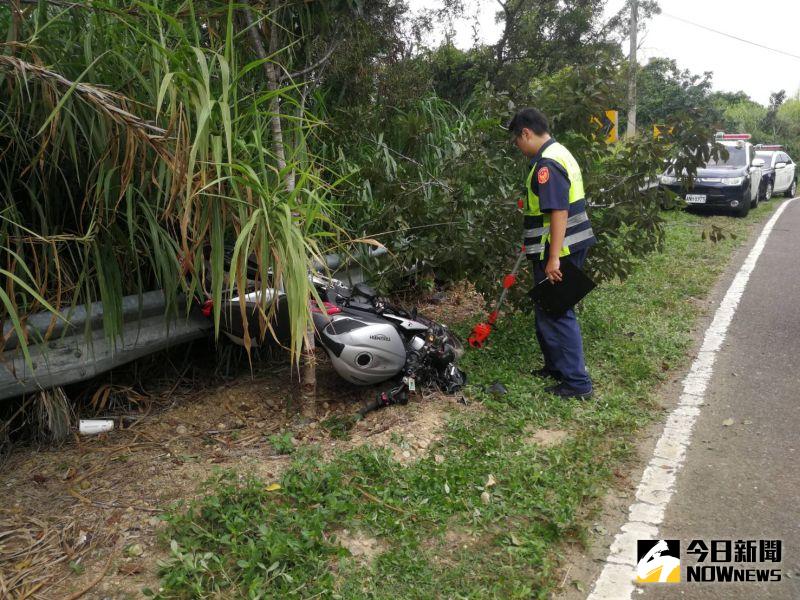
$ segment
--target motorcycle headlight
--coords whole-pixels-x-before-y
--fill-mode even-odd
[[[677,178],[676,176],[668,175],[661,175],[660,178],[660,183],[666,185],[671,185],[677,183]]]
[[[734,177],[730,178],[722,178],[721,183],[725,185],[736,186],[741,185],[744,180],[744,177]]]

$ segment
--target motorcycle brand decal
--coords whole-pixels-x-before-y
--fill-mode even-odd
[[[538,172],[537,176],[539,184],[545,184],[549,179],[549,170],[546,166],[541,168]]]
[[[391,338],[383,334],[375,334],[370,336],[370,339],[378,341],[382,341],[389,342],[391,341]]]

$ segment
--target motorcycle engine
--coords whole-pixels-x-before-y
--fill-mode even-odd
[[[466,384],[466,375],[456,366],[456,362],[464,352],[460,343],[449,331],[446,327],[432,321],[424,320],[429,327],[424,337],[418,335],[411,338],[406,345],[407,360],[404,369],[405,376],[413,379],[421,385],[435,387],[446,393],[454,393]]]

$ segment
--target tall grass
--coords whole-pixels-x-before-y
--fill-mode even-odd
[[[121,297],[150,289],[163,288],[169,311],[176,311],[178,294],[213,298],[215,326],[219,327],[222,295],[243,285],[246,258],[253,255],[259,263],[259,285],[283,284],[288,296],[294,357],[298,357],[308,320],[308,267],[331,231],[329,190],[312,155],[305,148],[305,139],[318,123],[302,106],[297,87],[290,82],[270,91],[263,78],[263,60],[255,60],[234,3],[163,0],[81,2],[63,6],[42,1],[17,13],[6,5],[0,6],[0,31],[9,31],[0,49],[0,275],[0,321],[10,320],[20,338],[29,342],[24,326],[25,315],[44,308],[58,314],[73,306],[101,300],[104,306],[104,328],[109,337],[121,334]],[[289,190],[273,153],[269,111],[277,94],[284,108],[286,168],[295,174],[296,186]],[[276,306],[263,306],[263,322],[267,324]],[[226,265],[224,247],[233,247],[233,259]],[[271,15],[257,12],[259,20]]]

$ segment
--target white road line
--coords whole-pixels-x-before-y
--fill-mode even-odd
[[[629,508],[629,517],[612,543],[604,567],[586,600],[629,600],[636,589],[634,584],[636,543],[638,539],[658,539],[658,531],[673,492],[677,475],[681,468],[690,442],[692,429],[700,412],[706,389],[712,375],[714,364],[749,278],[775,224],[788,205],[797,198],[793,198],[784,202],[766,224],[723,298],[705,335],[699,352],[683,382],[683,391],[678,404],[668,418],[662,435],[656,445],[653,456],[643,474],[635,495],[636,501]]]

